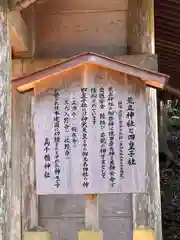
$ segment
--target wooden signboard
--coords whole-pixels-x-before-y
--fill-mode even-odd
[[[36,97],[35,110],[35,126],[37,194],[41,195],[52,194],[83,194],[106,193],[143,193],[145,190],[145,139],[146,113],[145,86],[143,82],[138,94],[131,85],[114,84],[112,81],[107,84],[95,84],[86,87],[72,86],[70,85],[66,88],[49,90]]]

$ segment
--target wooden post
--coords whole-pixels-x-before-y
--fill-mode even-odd
[[[148,234],[150,229],[155,232],[155,240],[162,240],[161,213],[161,205],[160,188],[159,169],[158,138],[157,115],[157,99],[156,90],[148,87],[147,92],[147,126],[146,130],[147,134],[146,144],[147,154],[147,180],[146,184],[147,194],[133,194],[132,200],[133,204],[133,218],[134,240],[136,239],[137,233],[142,228],[148,230],[144,232],[144,233]],[[138,54],[143,53],[147,53],[154,54],[154,0],[129,0],[128,13],[128,27],[127,40],[129,53],[134,53]],[[143,239],[148,239],[148,236],[143,235],[143,230],[141,235]],[[150,239],[154,239],[152,234]]]
[[[8,7],[8,0],[3,0],[0,4],[0,70],[1,68],[0,75],[0,240],[4,240],[9,239],[10,232],[10,213],[11,191],[11,176],[10,172],[11,156],[11,78],[10,74],[11,70],[11,49],[10,42],[9,29],[7,17]]]
[[[38,226],[38,197],[36,193],[36,185],[35,162],[35,151],[34,147],[35,143],[34,134],[34,127],[33,98],[33,92],[28,92],[24,94],[21,94],[20,99],[21,105],[19,102],[19,109],[20,115],[19,119],[21,127],[20,130],[20,141],[21,149],[20,147],[21,165],[21,196],[22,200],[21,207],[21,222],[22,232],[26,231],[30,229]]]
[[[86,229],[93,231],[99,231],[99,219],[98,196],[95,194],[88,194],[86,195],[85,196],[85,223]]]
[[[20,131],[21,127],[20,120],[19,120],[21,115],[20,111],[20,107],[19,105],[21,102],[21,94],[14,89],[12,91],[12,158],[13,160],[11,166],[11,189],[12,187],[11,194],[12,197],[11,202],[11,217],[10,219],[11,223],[10,240],[20,240],[22,236],[21,235],[22,231],[21,226],[22,228],[21,219],[21,204],[22,206],[21,192],[22,188],[21,187],[21,163],[20,148],[21,150],[20,143]]]

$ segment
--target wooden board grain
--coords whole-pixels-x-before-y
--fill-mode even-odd
[[[22,214],[21,218],[22,230],[23,231],[27,230],[35,226],[38,226],[38,200],[36,192],[36,181],[35,168],[34,135],[34,131],[33,118],[34,120],[33,112],[34,114],[33,107],[33,100],[32,93],[28,93],[21,96],[19,110],[20,114],[19,118],[21,126],[20,131],[20,145],[21,167],[21,179],[22,189],[21,187],[22,199],[21,208]]]
[[[21,100],[21,97],[19,93],[15,90],[13,90],[12,99],[12,120],[13,118],[12,125],[12,157],[11,174],[12,178],[11,183],[12,190],[11,191],[11,234],[11,240],[17,240],[21,239],[21,229],[21,205],[22,201],[21,196],[22,185],[21,178],[21,168],[20,139],[21,139],[20,132],[21,125],[20,122],[20,118],[21,114],[19,111],[19,104]]]
[[[71,194],[100,193],[113,193],[143,192],[145,180],[144,178],[145,168],[145,125],[146,121],[145,112],[145,85],[135,78],[128,78],[122,74],[100,68],[94,68],[88,74],[86,79],[82,79],[81,81],[89,81],[87,92],[82,92],[84,89],[79,87],[80,81],[76,81],[73,77],[70,80],[69,75],[64,76],[65,81],[61,89],[57,91],[50,91],[41,95],[36,98],[35,123],[36,155],[37,189],[37,194]],[[82,96],[86,93],[87,108],[85,111],[82,105]],[[87,123],[84,123],[82,119],[83,114],[87,114]],[[113,109],[109,106],[112,93]],[[113,122],[110,122],[110,111],[112,111],[111,117]],[[86,140],[87,151],[84,146]],[[103,99],[99,98],[103,93]],[[58,118],[58,122],[53,121]],[[87,124],[87,129],[83,129]],[[87,131],[87,136],[83,135]]]
[[[85,10],[110,10],[108,11],[115,10],[127,10],[128,0],[85,0],[87,1],[79,0],[74,1],[68,0],[63,0],[59,1],[53,0],[48,0],[50,1],[46,1],[42,4],[43,3],[39,4],[38,3],[37,1],[36,7],[37,13],[44,12],[48,11],[54,13],[52,14],[57,14],[65,11],[69,11],[74,12],[78,10],[82,11]]]
[[[37,15],[36,20],[36,48],[35,57],[57,57],[66,58],[84,52],[93,52],[100,53],[106,55],[122,55],[126,53],[126,11],[112,12],[107,12],[100,13],[97,12],[93,13],[87,13],[55,14],[48,12],[46,18],[44,18],[44,12]]]

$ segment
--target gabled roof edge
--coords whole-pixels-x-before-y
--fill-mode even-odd
[[[27,87],[25,91],[31,89],[29,88],[33,88],[33,84],[37,81],[44,80],[51,76],[59,74],[62,72],[69,70],[82,64],[87,64],[89,63],[94,64],[117,71],[137,77],[141,78],[146,84],[151,86],[153,87],[160,88],[162,89],[167,82],[170,76],[153,71],[137,67],[138,66],[128,64],[122,61],[120,61],[98,54],[90,52],[86,52],[88,53],[84,53],[74,56],[73,57],[55,64],[33,73],[24,76],[13,80],[12,83],[17,89],[17,90],[21,92],[20,88],[22,88],[19,86],[26,85],[27,85]]]

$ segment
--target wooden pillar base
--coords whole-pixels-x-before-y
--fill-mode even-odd
[[[101,231],[97,232],[93,231],[90,231],[82,230],[78,232],[78,240],[103,240],[103,232]]]
[[[91,230],[97,232],[99,231],[99,213],[98,198],[96,194],[89,194],[85,195],[85,224],[86,230]]]
[[[156,240],[155,238],[155,234],[153,230],[149,229],[135,229],[133,232],[133,240]]]
[[[50,232],[25,232],[24,235],[24,240],[52,240],[52,236]]]

